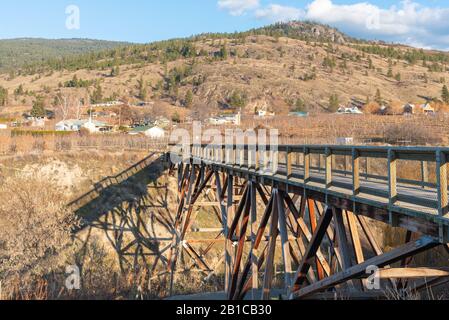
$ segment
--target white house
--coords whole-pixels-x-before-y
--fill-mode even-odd
[[[337,112],[337,114],[363,114],[363,112],[358,109],[360,108],[356,107],[347,108],[345,107],[340,107]]]
[[[72,119],[70,120],[66,120],[58,122],[55,126],[55,131],[79,131],[83,128],[87,129],[89,132],[93,133],[106,132],[111,130],[111,126],[103,122],[96,121],[92,120],[76,120]]]
[[[237,126],[241,124],[241,113],[237,113],[239,114],[231,115],[223,115],[215,117],[213,117],[209,119],[209,123],[212,125],[223,125],[230,124],[237,125]]]
[[[273,112],[268,112],[268,111],[263,109],[259,109],[256,114],[258,118],[259,117],[262,118],[267,117],[271,117],[275,116],[275,113]]]
[[[156,126],[144,132],[145,136],[155,139],[161,139],[165,137],[165,131],[161,128]]]

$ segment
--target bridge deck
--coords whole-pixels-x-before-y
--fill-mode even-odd
[[[319,200],[346,209],[352,210],[357,206],[361,214],[418,232],[438,237],[442,241],[449,242],[448,193],[447,164],[446,157],[449,152],[448,148],[411,148],[374,147],[318,146],[281,146],[270,151],[253,149],[247,146],[191,146],[192,154],[190,161],[216,167],[225,172],[259,181],[267,185],[278,184],[289,192],[300,193],[306,192]],[[397,160],[419,161],[427,168],[429,163],[436,163],[436,183],[429,183],[428,172],[422,171],[422,181],[398,179]],[[386,160],[387,169],[385,174],[375,175],[366,172],[362,175],[359,161],[363,157],[369,159]],[[336,170],[333,166],[336,155],[352,159],[351,171]],[[324,168],[320,165],[313,167],[311,159],[312,155],[324,156]],[[265,170],[273,163],[275,169],[270,172]],[[185,150],[177,154],[185,154]]]

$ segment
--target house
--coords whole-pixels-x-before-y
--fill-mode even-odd
[[[59,122],[55,125],[55,131],[70,131],[74,132],[79,131],[83,128],[87,129],[89,132],[94,133],[106,132],[111,131],[112,127],[104,122],[96,121],[90,119],[88,120],[79,120],[72,119],[68,120],[64,120]]]
[[[165,131],[161,128],[156,126],[152,128],[147,130],[144,132],[145,136],[146,136],[153,139],[161,139],[165,137]]]
[[[414,114],[416,105],[409,103],[408,103],[403,106],[404,115],[405,114]]]
[[[266,117],[271,117],[275,116],[275,113],[274,112],[270,112],[265,109],[260,109],[256,112],[256,116],[259,117],[263,118]]]
[[[336,139],[336,143],[339,145],[350,145],[354,144],[354,139],[351,137],[341,137]]]
[[[340,107],[337,112],[337,114],[363,114],[363,112],[358,109],[360,108],[356,107],[348,107],[350,108],[344,107]]]
[[[423,109],[424,114],[428,115],[432,115],[435,114],[435,109],[428,103],[421,105],[422,111]]]
[[[309,116],[309,113],[305,112],[291,112],[290,111],[289,116],[299,117],[303,117],[304,118]]]
[[[144,133],[153,127],[150,126],[139,126],[141,125],[131,128],[133,129],[128,132],[129,135],[133,135],[146,134]]]
[[[123,102],[119,101],[110,101],[108,102],[96,104],[92,104],[91,107],[92,108],[110,107],[118,106],[123,104]]]
[[[222,115],[210,118],[209,119],[209,123],[212,125],[240,125],[241,123],[241,113],[237,113],[239,114],[231,115]]]
[[[168,127],[170,124],[170,120],[164,117],[162,117],[158,118],[155,122],[155,126],[159,127],[164,128]]]

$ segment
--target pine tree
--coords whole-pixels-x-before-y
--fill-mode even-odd
[[[186,94],[185,101],[185,107],[190,108],[192,106],[193,102],[193,94],[191,90],[188,90]]]
[[[332,94],[329,99],[329,106],[328,110],[331,112],[337,112],[339,108],[339,98],[337,94]]]
[[[393,76],[393,71],[392,67],[389,67],[387,75],[387,77],[392,78]]]
[[[223,60],[227,60],[228,56],[228,51],[226,43],[221,47],[220,52],[220,56],[222,59]]]
[[[375,102],[376,102],[380,105],[384,104],[383,103],[381,93],[379,89],[377,89],[375,97]]]
[[[145,80],[144,80],[142,76],[141,78],[138,82],[139,98],[140,99],[144,101],[147,99],[147,88]]]
[[[95,87],[95,89],[91,96],[91,103],[93,104],[97,104],[101,102],[102,102],[103,98],[103,94],[101,85],[97,83]]]
[[[0,106],[5,106],[7,105],[8,97],[8,90],[0,86]]]
[[[305,104],[304,102],[301,98],[297,98],[295,102],[293,111],[296,112],[304,112],[305,110]]]
[[[41,118],[45,117],[46,114],[44,102],[44,98],[42,96],[38,96],[34,102],[33,105],[31,112],[31,116],[37,118]]]
[[[449,91],[446,85],[444,85],[442,91],[442,100],[447,104],[449,104]]]

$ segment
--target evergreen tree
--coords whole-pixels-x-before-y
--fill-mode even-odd
[[[146,83],[143,77],[140,77],[142,78],[138,81],[139,99],[146,101],[147,97],[147,88]]]
[[[186,94],[185,101],[185,107],[190,108],[192,106],[193,102],[193,94],[191,90],[188,90]]]
[[[387,75],[387,77],[392,78],[393,76],[393,71],[392,67],[389,67]]]
[[[8,90],[0,86],[0,106],[5,106],[7,105],[8,97]]]
[[[223,45],[220,50],[220,56],[222,60],[227,60],[229,55],[228,52],[227,46],[226,43],[224,44]]]
[[[45,108],[44,98],[42,96],[38,96],[34,102],[32,108],[31,112],[31,116],[37,118],[41,118],[45,117],[46,113]]]
[[[294,108],[293,111],[296,112],[304,112],[305,110],[305,102],[300,98],[296,99],[296,100],[294,104]]]
[[[449,91],[446,85],[444,85],[442,91],[442,100],[447,104],[449,104]]]
[[[380,90],[378,89],[377,89],[375,97],[375,102],[376,102],[380,105],[384,104],[383,103],[383,102]]]
[[[120,73],[120,69],[118,65],[114,67],[112,67],[110,75],[111,77],[115,77],[119,75]]]
[[[338,111],[339,107],[339,98],[337,94],[332,94],[329,99],[329,107],[328,109],[329,111],[334,113]]]
[[[103,98],[103,94],[101,85],[98,83],[97,83],[93,92],[91,96],[91,103],[93,104],[97,104],[102,102]]]

